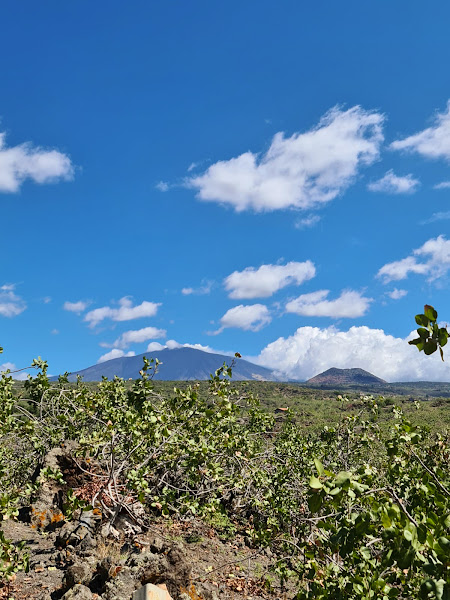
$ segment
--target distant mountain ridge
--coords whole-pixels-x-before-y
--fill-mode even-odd
[[[76,381],[77,375],[81,376],[85,382],[101,381],[103,375],[111,380],[115,375],[125,379],[139,379],[139,373],[143,365],[143,356],[149,358],[158,358],[162,363],[158,368],[158,372],[153,379],[160,380],[176,381],[197,380],[207,380],[225,361],[228,366],[234,360],[231,356],[205,352],[197,349],[186,347],[172,349],[163,349],[158,351],[148,352],[133,357],[122,357],[103,362],[70,374],[69,381]],[[271,370],[242,359],[235,359],[233,370],[233,380],[278,381],[279,377]]]
[[[331,368],[306,381],[307,385],[341,386],[358,385],[377,385],[386,384],[387,382],[380,378],[362,369],[358,368],[343,369],[335,368]]]

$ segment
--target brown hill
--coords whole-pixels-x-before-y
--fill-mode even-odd
[[[383,384],[387,383],[383,379],[379,378],[372,374],[360,368],[343,369],[335,368],[331,368],[317,375],[305,382],[310,385],[339,386],[366,385]]]

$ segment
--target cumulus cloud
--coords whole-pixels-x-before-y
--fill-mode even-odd
[[[251,210],[260,212],[291,208],[308,209],[332,200],[352,183],[361,168],[377,160],[383,138],[382,127],[384,118],[382,114],[356,106],[345,111],[335,107],[323,116],[318,125],[305,133],[296,133],[287,138],[281,131],[275,135],[268,150],[261,155],[249,151],[229,160],[218,161],[198,176],[187,178],[186,185],[196,190],[198,199],[232,205],[236,211]]]
[[[155,342],[150,342],[147,347],[147,352],[156,352],[164,349],[165,347],[164,345],[158,342],[154,341]]]
[[[370,183],[366,186],[370,191],[377,192],[382,192],[390,194],[411,194],[415,192],[420,184],[419,180],[414,178],[411,173],[405,176],[398,176],[394,174],[393,170],[389,170],[383,177],[376,181]]]
[[[373,300],[364,296],[358,292],[350,290],[344,290],[339,297],[333,300],[328,300],[329,290],[320,290],[315,292],[304,294],[286,304],[286,312],[293,313],[303,316],[314,317],[349,318],[355,318],[363,316],[369,308],[370,304]]]
[[[450,381],[450,371],[437,354],[426,357],[414,347],[409,345],[406,341],[416,336],[416,331],[405,339],[390,336],[380,329],[372,329],[365,326],[353,327],[346,331],[341,331],[333,327],[323,329],[316,327],[300,327],[292,336],[279,338],[265,347],[258,357],[248,358],[260,364],[275,369],[284,377],[303,380],[308,379],[332,367],[343,368],[362,368],[388,381],[406,381],[427,380]]]
[[[450,100],[444,112],[436,114],[433,125],[411,136],[405,138],[401,140],[397,140],[391,143],[390,148],[396,150],[404,150],[410,152],[416,152],[426,157],[435,159],[442,158],[450,161]]]
[[[384,284],[394,280],[401,280],[407,278],[410,273],[428,275],[428,280],[432,281],[446,275],[450,267],[450,240],[446,240],[445,236],[441,235],[427,241],[420,248],[413,250],[412,255],[400,260],[389,263],[383,266],[378,272],[377,276],[383,279]]]
[[[303,262],[290,262],[285,265],[275,265],[271,264],[263,265],[257,269],[253,267],[248,267],[241,271],[236,271],[225,278],[224,282],[225,288],[229,293],[229,297],[235,299],[247,299],[259,297],[268,297],[284,287],[294,284],[301,285],[303,282],[313,278],[316,272],[314,264],[310,260]]]
[[[137,330],[130,330],[123,333],[110,345],[104,343],[100,344],[104,347],[125,348],[134,343],[141,343],[152,339],[164,337],[166,334],[166,330],[150,326]]]
[[[450,181],[443,181],[433,186],[433,189],[439,190],[443,189],[447,189],[450,188]]]
[[[28,379],[29,373],[25,372],[21,370],[18,372],[18,367],[14,363],[10,362],[6,362],[0,365],[0,374],[7,371],[11,371],[11,375],[14,380],[23,381]]]
[[[210,332],[211,335],[217,335],[227,328],[238,328],[243,330],[256,332],[266,325],[271,322],[271,317],[268,309],[265,305],[259,304],[252,305],[239,305],[229,310],[221,317],[220,322],[221,326],[216,332]]]
[[[74,169],[70,159],[68,156],[56,150],[47,150],[40,147],[35,147],[28,142],[15,146],[7,147],[6,142],[6,135],[3,131],[0,135],[0,192],[17,192],[24,181],[30,179],[40,184],[53,182],[62,179],[68,180],[73,177]]]
[[[97,362],[97,364],[98,364],[114,359],[124,357],[128,357],[135,356],[135,354],[132,350],[126,353],[122,350],[114,348],[110,352],[106,353],[99,358]]]
[[[408,290],[393,288],[395,289],[387,293],[387,294],[391,299],[396,300],[400,299],[404,297],[408,294]]]
[[[114,321],[126,321],[144,317],[151,317],[156,315],[160,303],[157,303],[145,301],[138,305],[134,306],[131,298],[127,296],[120,299],[118,308],[114,308],[107,306],[95,309],[88,312],[84,317],[84,321],[88,322],[90,327],[94,327],[104,319],[110,319]]]
[[[80,300],[81,301],[72,302],[66,301],[63,305],[63,309],[67,311],[76,313],[77,314],[81,314],[86,309],[89,304],[89,302],[82,301]]]
[[[0,316],[11,318],[20,315],[27,307],[25,301],[15,293],[15,284],[5,284],[0,287]]]

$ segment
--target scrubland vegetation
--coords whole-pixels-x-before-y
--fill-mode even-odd
[[[242,532],[256,550],[270,547],[271,575],[264,580],[269,595],[274,577],[291,591],[289,598],[306,599],[432,598],[438,600],[450,599],[450,443],[445,424],[448,417],[447,401],[411,402],[399,399],[306,390],[280,384],[262,385],[263,407],[253,393],[256,384],[234,386],[231,382],[232,367],[219,368],[206,386],[196,384],[170,390],[151,381],[158,363],[145,360],[140,378],[130,385],[119,379],[102,381],[98,386],[69,385],[65,376],[50,384],[46,362],[36,361],[37,374],[17,390],[9,373],[0,380],[0,515],[4,519],[17,517],[20,507],[28,505],[45,479],[63,480],[64,474],[57,469],[41,468],[50,449],[72,442],[73,459],[86,479],[82,498],[66,484],[63,517],[66,521],[79,510],[98,509],[104,522],[112,523],[123,508],[143,526],[162,516],[172,520],[200,519],[230,537]],[[0,534],[0,579],[5,585],[19,569],[27,569],[26,549],[12,544]],[[291,406],[289,413],[275,414],[274,405]],[[267,394],[277,386],[283,397]],[[438,315],[429,321],[431,332]],[[133,514],[137,505],[145,510]]]

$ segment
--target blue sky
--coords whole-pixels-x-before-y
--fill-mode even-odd
[[[110,357],[147,351],[154,356],[163,345],[190,344],[226,352],[237,351],[290,377],[304,379],[332,366],[365,368],[388,380],[450,379],[450,368],[436,356],[424,357],[405,342],[425,301],[436,306],[442,319],[448,318],[450,251],[450,140],[449,5],[441,2],[267,2],[80,2],[6,2],[1,5],[0,202],[0,343],[5,349],[2,367],[26,367],[37,354],[48,359],[51,373],[76,370]]]

